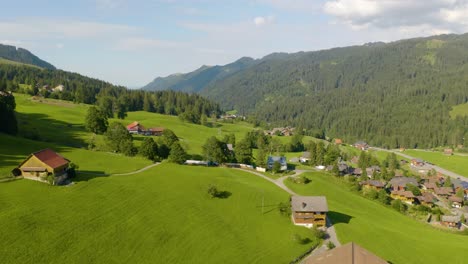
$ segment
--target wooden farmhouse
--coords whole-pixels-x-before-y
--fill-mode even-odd
[[[364,188],[369,189],[380,190],[384,189],[385,185],[385,183],[378,180],[369,180],[361,182],[360,181],[360,185]]]
[[[387,264],[388,262],[375,255],[369,251],[361,247],[353,242],[351,242],[336,248],[308,257],[305,261],[304,264]]]
[[[392,191],[390,195],[392,199],[397,199],[409,204],[414,204],[416,199],[416,198],[412,192],[410,191],[405,191],[401,190],[403,191]]]
[[[16,171],[18,175],[15,176],[22,176],[26,179],[30,179],[45,182],[47,176],[51,175],[55,175],[55,183],[58,184],[67,178],[66,172],[68,168],[70,161],[50,149],[44,149],[37,152],[30,154],[28,158],[20,164],[18,168],[13,171]]]
[[[147,130],[145,128],[145,127],[138,122],[136,121],[135,121],[130,124],[126,126],[127,129],[129,133],[134,134],[140,134]]]
[[[407,188],[408,183],[417,187],[419,186],[417,179],[410,177],[393,177],[389,182],[392,191],[397,191],[406,190]]]
[[[441,224],[448,227],[455,228],[459,228],[461,223],[460,220],[460,216],[456,216],[444,215],[441,218]]]
[[[326,226],[326,216],[328,209],[326,197],[322,196],[292,196],[291,200],[292,218],[295,225],[299,225],[309,227],[322,227]]]
[[[353,146],[358,149],[364,151],[366,151],[369,147],[369,146],[366,142],[362,141],[357,141],[359,142],[356,142]]]

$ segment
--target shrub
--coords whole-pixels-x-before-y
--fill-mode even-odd
[[[314,226],[311,230],[312,232],[313,237],[317,238],[318,239],[324,239],[326,236],[326,232]]]
[[[332,241],[328,241],[327,246],[328,249],[332,249],[336,247],[334,243]]]

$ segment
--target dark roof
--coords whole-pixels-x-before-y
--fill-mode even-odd
[[[328,208],[327,204],[326,197],[322,196],[292,196],[291,199],[291,203],[292,209],[293,211],[306,212],[328,212]]]
[[[363,185],[369,185],[377,187],[382,187],[382,189],[385,185],[386,184],[382,182],[377,180],[368,180],[360,183]]]
[[[69,160],[66,159],[52,150],[48,148],[47,148],[31,154],[20,166],[26,162],[31,156],[35,156],[37,158],[41,161],[54,169],[60,167],[69,163]]]
[[[454,216],[444,215],[441,217],[441,221],[443,222],[447,222],[456,223],[460,222],[460,216]]]
[[[155,127],[147,129],[152,132],[163,132],[165,128],[161,127]]]
[[[410,191],[393,191],[390,193],[395,194],[401,196],[403,196],[407,198],[415,198],[414,194]]]
[[[387,262],[369,251],[361,247],[353,242],[351,242],[342,246],[329,250],[308,258],[305,261],[306,264],[387,264]]]
[[[460,197],[455,196],[451,196],[450,195],[449,200],[453,202],[462,203],[463,201],[464,200]]]
[[[411,184],[417,186],[418,186],[418,183],[416,179],[415,178],[407,177],[395,177],[390,180],[389,184],[393,186],[399,186],[406,187],[407,184]]]

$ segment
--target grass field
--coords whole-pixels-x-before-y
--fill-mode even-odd
[[[433,152],[413,150],[405,150],[405,154],[425,160],[430,162],[445,169],[452,171],[459,174],[463,176],[468,176],[468,156],[462,156],[457,154],[450,156],[445,155],[441,152]]]
[[[15,94],[17,109],[16,108],[20,134],[29,136],[30,137],[35,135],[42,141],[57,143],[63,145],[75,147],[85,147],[92,134],[86,131],[84,127],[84,121],[88,105],[80,104],[74,104],[70,102],[50,99],[43,99],[40,101],[32,101],[30,95],[19,94]],[[183,145],[190,154],[201,154],[201,147],[205,142],[208,137],[213,136],[220,138],[229,133],[234,133],[237,140],[241,140],[247,132],[253,129],[252,125],[244,122],[240,122],[235,124],[220,122],[215,123],[210,127],[184,122],[177,117],[146,112],[142,111],[130,112],[125,120],[110,119],[109,123],[116,121],[123,123],[125,125],[134,121],[138,121],[146,127],[164,127],[173,130],[181,140]],[[135,144],[138,146],[143,138],[143,136],[135,136]],[[102,136],[98,136],[96,140],[102,142]]]
[[[41,69],[40,67],[34,65],[22,63],[14,61],[9,60],[2,58],[0,58],[0,64],[7,64],[17,66],[27,66],[36,68]]]
[[[288,194],[274,185],[256,176],[234,169],[190,167],[168,164],[163,164],[137,175],[101,177],[83,181],[68,187],[53,187],[37,182],[22,180],[1,184],[0,201],[0,255],[1,263],[234,263],[287,263],[318,242],[313,240],[307,244],[300,244],[295,239],[296,235],[305,238],[311,235],[308,229],[292,225],[290,218],[279,215],[277,204],[288,200]],[[208,184],[216,184],[221,191],[229,192],[227,199],[211,199],[206,192]],[[262,214],[262,198],[265,204]]]
[[[450,111],[450,115],[452,119],[455,119],[457,115],[463,117],[468,115],[468,103],[466,103],[464,104],[457,105],[451,108],[453,109]]]
[[[92,151],[64,146],[51,143],[41,142],[29,140],[22,138],[9,136],[0,133],[0,162],[0,179],[9,175],[12,169],[18,166],[30,153],[46,148],[51,148],[59,153],[79,166],[79,171],[98,173],[102,174],[123,173],[135,171],[151,164],[150,161],[141,157],[127,157],[122,155],[104,152]]]
[[[330,211],[329,215],[334,223],[341,243],[346,243],[352,241],[368,249],[377,255],[394,264],[443,263],[466,263],[468,256],[466,249],[468,242],[468,237],[439,230],[405,216],[376,202],[368,200],[349,191],[340,181],[329,175],[320,173],[305,174],[313,181],[307,185],[298,185],[286,180],[285,182],[290,188],[302,195],[326,195]]]

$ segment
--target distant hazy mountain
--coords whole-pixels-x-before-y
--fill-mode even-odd
[[[150,83],[143,87],[144,90],[171,90],[198,93],[217,80],[221,80],[255,64],[257,61],[248,57],[244,57],[234,62],[223,66],[203,66],[192,72],[181,74],[173,74],[166,77],[158,77]]]
[[[26,64],[34,65],[42,68],[51,69],[56,69],[53,65],[47,62],[42,60],[27,50],[22,48],[17,48],[14,46],[12,46],[0,44],[0,58],[3,58],[8,60]]]

